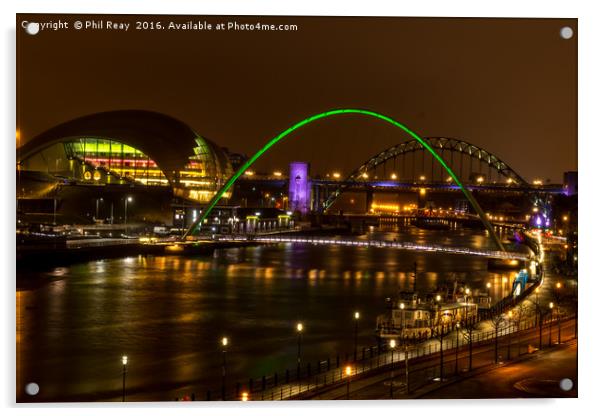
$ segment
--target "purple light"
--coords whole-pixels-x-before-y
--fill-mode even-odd
[[[542,220],[540,216],[537,216],[536,219],[536,224],[537,226],[541,226],[542,224]]]
[[[310,207],[311,190],[309,181],[308,180],[309,164],[306,162],[293,162],[290,164],[289,183],[289,208],[293,211],[299,211],[303,214],[307,213]]]

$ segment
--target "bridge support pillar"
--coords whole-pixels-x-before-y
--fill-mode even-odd
[[[374,191],[372,188],[368,188],[366,192],[366,212],[371,212],[373,202],[374,198]]]

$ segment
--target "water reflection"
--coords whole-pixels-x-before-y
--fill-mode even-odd
[[[473,288],[486,289],[486,283],[491,282],[490,294],[496,299],[509,292],[510,274],[488,273],[485,259],[448,254],[416,253],[392,249],[284,244],[271,246],[221,250],[208,257],[143,256],[86,263],[52,271],[46,277],[61,278],[45,285],[17,292],[17,363],[19,386],[35,380],[42,388],[35,400],[121,400],[120,356],[128,354],[128,394],[132,400],[172,400],[176,395],[193,392],[202,397],[207,389],[219,389],[221,372],[219,340],[226,333],[231,340],[228,369],[233,382],[294,367],[296,352],[295,322],[302,320],[305,324],[303,361],[308,362],[351,351],[353,331],[352,310],[361,310],[360,344],[373,344],[376,315],[382,313],[385,298],[414,285],[413,272],[415,262],[418,269],[417,290],[427,291],[455,279],[465,281]],[[490,248],[491,244],[482,232],[459,230],[454,234],[413,229],[374,231],[368,237]]]

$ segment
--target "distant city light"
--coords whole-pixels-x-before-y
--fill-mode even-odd
[[[397,175],[394,173],[391,174],[391,179],[394,180],[398,179],[397,178]]]
[[[537,179],[533,181],[533,185],[541,185],[543,184],[542,180]]]
[[[426,193],[426,189],[424,188],[420,188],[420,192],[419,190],[421,196],[424,196]]]
[[[362,172],[362,178],[367,179],[369,177],[368,173],[364,172],[363,174]]]
[[[427,178],[423,175],[422,174],[419,178],[421,181],[425,181],[426,179]]]
[[[247,176],[252,176],[256,173],[250,170],[248,170],[243,173]]]
[[[273,174],[273,175],[277,177],[281,177],[282,176],[282,172],[278,171],[274,171]]]
[[[335,179],[339,179],[341,176],[342,175],[338,172],[334,172],[333,175],[333,176]]]
[[[485,180],[484,179],[482,176],[478,176],[480,177],[477,177],[476,181],[479,183],[481,183]]]

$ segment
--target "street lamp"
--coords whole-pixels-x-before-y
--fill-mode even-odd
[[[456,326],[455,324],[456,330],[456,340],[455,359],[455,375],[459,374],[458,373],[458,365],[459,345],[459,336],[460,322],[456,322]]]
[[[347,400],[349,400],[350,394],[350,381],[352,370],[351,365],[350,367],[349,365],[345,367],[345,374],[347,378],[347,392],[346,396]]]
[[[297,365],[297,376],[298,380],[300,378],[301,368],[301,339],[303,328],[304,328],[302,323],[300,322],[296,324],[296,328],[298,335],[298,344]]]
[[[404,312],[405,307],[405,303],[401,302],[399,306],[402,311],[401,312],[402,320],[400,334],[401,339],[405,339],[403,338],[405,326],[405,310]]]
[[[390,388],[390,397],[392,400],[393,396],[393,391],[394,371],[393,363],[394,359],[394,350],[396,346],[396,342],[394,338],[389,341],[389,346],[391,350],[391,363],[392,367],[391,367]]]
[[[549,303],[550,313],[549,332],[549,341],[548,346],[551,346],[552,326],[552,322],[553,314],[554,303],[552,302]]]
[[[131,198],[133,197],[129,196],[125,198],[124,203],[124,217],[125,233],[127,236],[127,213],[128,203],[131,203],[133,199]]]
[[[126,392],[125,387],[126,389],[126,378],[127,366],[128,358],[125,354],[123,357],[122,355],[121,361],[123,366],[122,375],[122,402],[125,402]]]
[[[559,282],[556,283],[555,300],[557,300],[556,307],[556,315],[558,330],[558,336],[557,343],[560,344],[561,342],[561,331],[560,310],[560,291],[563,285]]]
[[[225,394],[226,386],[225,388],[226,380],[226,356],[227,348],[229,341],[230,340],[226,337],[221,338],[222,352],[222,399],[224,402],[225,398]]]
[[[358,322],[360,318],[360,314],[357,310],[354,314],[354,361],[357,361],[357,356],[358,336]]]

